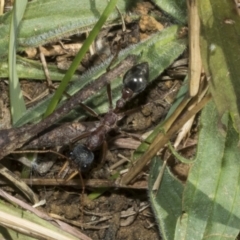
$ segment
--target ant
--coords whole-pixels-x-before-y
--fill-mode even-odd
[[[80,103],[81,108],[82,107],[92,115],[100,119],[99,125],[91,130],[80,135],[71,140],[71,143],[77,142],[79,139],[87,138],[85,144],[77,144],[73,149],[70,154],[70,159],[61,154],[51,150],[34,151],[30,150],[24,151],[14,151],[15,153],[32,152],[42,152],[40,153],[52,152],[68,160],[72,160],[75,165],[78,169],[79,174],[81,175],[80,172],[84,172],[88,171],[91,167],[94,161],[94,156],[93,151],[104,145],[106,146],[106,142],[105,139],[107,134],[113,129],[117,129],[117,122],[123,118],[124,114],[119,113],[125,105],[127,101],[145,89],[147,85],[149,76],[149,66],[147,62],[143,62],[134,66],[128,70],[125,74],[123,78],[123,83],[122,96],[117,100],[115,108],[113,108],[111,92],[110,84],[107,84],[107,91],[109,103],[109,111],[102,118],[93,110],[82,103]]]
[[[86,140],[86,144],[77,144],[72,150],[70,159],[72,160],[81,172],[85,172],[89,170],[94,162],[94,156],[93,151],[105,144],[106,144],[105,139],[106,135],[113,129],[117,127],[116,123],[124,117],[119,114],[119,112],[125,105],[127,101],[137,94],[143,91],[146,87],[148,82],[149,74],[149,66],[147,62],[143,62],[134,66],[126,72],[123,78],[123,83],[122,96],[117,100],[115,108],[113,108],[112,103],[111,91],[109,83],[107,86],[107,90],[109,102],[109,110],[102,119],[100,117],[100,124],[97,128],[90,132]],[[83,107],[94,115],[99,118],[98,114],[93,111],[86,106]],[[72,142],[78,141],[81,137],[74,138]]]

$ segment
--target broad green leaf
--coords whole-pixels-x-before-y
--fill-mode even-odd
[[[177,221],[182,212],[182,207],[181,205],[183,189],[183,184],[172,175],[168,169],[164,171],[164,173],[161,184],[157,192],[153,191],[152,190],[153,185],[159,173],[162,166],[162,160],[158,157],[153,157],[151,164],[151,170],[149,174],[149,194],[150,200],[154,214],[159,226],[160,234],[164,240],[170,240],[174,239],[174,234]]]
[[[187,9],[186,0],[154,0],[155,3],[165,12],[174,18],[179,22],[182,24],[186,24],[187,22]]]
[[[176,227],[177,221],[179,217],[182,213],[182,196],[184,187],[171,173],[168,168],[165,169],[160,187],[157,192],[152,192],[152,188],[154,183],[155,182],[162,167],[162,160],[157,157],[152,159],[150,168],[149,179],[149,193],[151,205],[153,209],[156,220],[157,219],[160,235],[165,239],[174,239],[174,234]],[[166,118],[167,119],[177,107],[180,104],[188,90],[187,77],[186,77],[183,85],[180,89],[177,95],[174,103],[170,109]],[[156,136],[162,129],[163,123],[160,123],[154,130],[150,136],[145,140],[150,144]],[[138,159],[141,154],[147,150],[149,145],[142,143],[134,153],[134,159]]]
[[[56,1],[54,0],[40,0],[29,2],[22,22],[19,31],[18,42],[20,49],[31,46],[36,47],[51,42],[56,41],[74,34],[77,34],[91,30],[101,15],[108,3],[108,1],[97,0],[93,1],[85,0],[78,1],[74,0],[67,0],[69,1],[61,0]],[[7,55],[7,50],[9,27],[12,12],[9,12],[0,17],[0,55],[1,59]],[[123,14],[136,4],[136,2],[127,2],[124,0],[118,0],[117,6]],[[112,24],[120,19],[119,14],[116,9],[109,17],[108,22]]]
[[[78,34],[83,32],[90,31],[101,15],[104,9],[107,5],[107,1],[102,1],[98,0],[93,2],[86,0],[81,1],[81,3],[78,8],[75,0],[66,1],[62,0],[57,1],[53,0],[45,1],[47,0],[40,0],[38,1],[33,1],[28,3],[26,12],[25,12],[19,33],[18,44],[18,50],[21,50],[27,47],[43,45],[53,41],[62,39],[74,33]],[[7,48],[9,40],[10,19],[12,15],[11,11],[0,17],[0,77],[5,78],[9,76],[8,71],[7,72],[8,66],[6,58],[7,54]],[[20,78],[31,79],[45,79],[45,76],[40,65],[26,59],[17,60],[17,73]],[[51,80],[60,80],[64,77],[63,71],[57,69],[48,64]],[[118,0],[118,7],[123,15],[136,4],[134,3],[127,3],[122,0]],[[117,11],[115,9],[108,19],[107,24],[114,24],[119,23],[120,17]],[[132,14],[130,18],[135,18]]]
[[[166,208],[166,200],[162,199],[162,195],[171,187],[164,182],[165,175],[158,191],[159,195],[155,197],[154,202],[151,198],[152,205],[157,219],[159,219],[159,229],[164,239],[187,239],[191,240],[210,239],[236,239],[240,229],[240,210],[239,206],[240,198],[240,166],[239,162],[240,158],[239,140],[239,136],[233,125],[232,119],[229,114],[225,114],[222,119],[222,123],[216,107],[214,103],[210,102],[202,112],[200,125],[201,129],[199,136],[197,154],[194,162],[191,168],[186,185],[184,189],[181,201],[169,204]],[[157,167],[152,164],[150,175],[150,184],[156,179],[157,173],[153,174]],[[165,216],[166,212],[170,213],[174,216],[178,214],[178,221],[172,220],[170,225],[169,218]],[[173,191],[175,191],[175,178],[169,175],[173,182]],[[168,195],[167,201],[170,203],[171,195],[171,191]],[[175,234],[173,238],[173,232],[175,228]]]
[[[205,108],[202,113],[201,120],[201,129],[198,142],[198,149],[196,158],[189,175],[183,195],[183,208],[182,208],[184,220],[179,216],[178,228],[176,230],[175,239],[236,239],[240,228],[240,210],[239,206],[240,200],[240,151],[238,146],[239,140],[238,134],[234,128],[233,123],[228,114],[225,114],[222,120],[224,125],[220,125],[220,119],[216,107],[212,101]]]
[[[147,39],[120,52],[118,58],[118,62],[125,58],[130,54],[138,56],[138,62],[142,62],[147,61],[150,67],[150,82],[152,81],[162,72],[185,50],[186,46],[186,39],[179,39],[178,36],[179,27],[174,25],[156,34]],[[93,69],[82,75],[79,81],[74,81],[70,86],[67,91],[71,96],[75,93],[80,89],[81,89],[87,84],[91,83],[95,79],[105,72],[108,65],[111,59],[109,59],[101,65]],[[99,113],[105,113],[108,109],[108,103],[106,93],[106,89],[102,89],[97,96],[93,96],[85,102],[85,103]],[[27,113],[18,122],[15,126],[19,126],[24,124],[35,119],[39,119],[45,110],[51,96],[48,97],[48,98],[39,104],[35,107],[27,111]],[[121,92],[122,80],[119,76],[119,78],[112,81],[113,97],[114,103],[119,97]],[[84,117],[85,113],[80,109],[77,114],[79,116]]]
[[[17,1],[14,3],[13,12],[10,25],[10,33],[8,53],[9,79],[9,84],[10,106],[11,104],[10,110],[11,108],[12,122],[14,123],[19,119],[26,110],[26,109],[22,94],[20,87],[19,80],[17,75],[16,64],[16,57],[17,41],[16,41],[20,23],[22,19],[27,3],[27,0],[22,0],[24,1]]]
[[[233,118],[236,129],[240,132],[240,116],[239,112],[240,100],[240,91],[239,82],[240,70],[239,66],[240,46],[239,36],[240,34],[240,19],[237,13],[236,4],[234,1],[226,1],[204,0],[202,1],[198,1],[197,0],[201,23],[201,52],[204,69],[209,79],[210,89],[220,115],[223,115],[226,111],[230,113]]]

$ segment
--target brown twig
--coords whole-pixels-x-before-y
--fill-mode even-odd
[[[83,180],[85,189],[86,188],[93,189],[98,189],[103,187],[110,188],[117,188],[126,189],[124,188],[131,189],[135,189],[139,190],[140,189],[144,190],[147,189],[147,182],[145,181],[139,182],[135,185],[127,186],[120,185],[115,182],[111,180],[97,179],[90,179],[88,180]],[[37,178],[34,178],[30,179],[21,179],[23,182],[29,185],[36,186],[69,186],[74,187],[80,189],[82,188],[82,184],[80,179],[72,179],[68,181],[64,179],[57,179]],[[1,180],[0,185],[8,184]]]

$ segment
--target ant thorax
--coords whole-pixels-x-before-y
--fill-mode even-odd
[[[117,121],[118,121],[118,117],[116,113],[115,113],[111,110],[104,116],[103,120],[103,124],[110,127],[113,126],[115,126]]]

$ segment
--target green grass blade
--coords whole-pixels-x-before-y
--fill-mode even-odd
[[[22,51],[28,47],[38,47],[39,45],[43,45],[54,42],[71,35],[83,33],[91,30],[94,26],[108,3],[107,1],[97,0],[93,1],[85,0],[81,0],[80,2],[76,2],[76,0],[47,0],[40,0],[36,1],[31,1],[27,4],[27,8],[20,26],[17,42],[18,42],[18,50]],[[7,50],[9,29],[11,20],[12,10],[0,16],[0,59],[6,59],[8,51]],[[118,0],[118,7],[121,13],[124,15],[137,3],[123,0]],[[119,13],[117,11],[113,11],[106,22],[115,25],[120,23]],[[131,14],[131,18],[135,15]]]
[[[174,234],[175,228],[178,218],[182,211],[181,206],[182,196],[184,187],[183,184],[172,175],[168,168],[164,172],[162,180],[160,187],[157,191],[152,191],[152,188],[155,182],[162,167],[162,162],[159,157],[154,157],[151,162],[151,169],[149,175],[149,196],[152,208],[156,219],[159,226],[160,234],[163,238],[161,239],[170,240],[174,239]]]
[[[234,1],[225,1],[205,0],[203,1],[197,1],[198,9],[201,22],[201,53],[204,70],[209,78],[210,90],[220,115],[222,115],[226,112],[230,112],[236,128],[240,133],[240,91],[239,82],[240,70],[239,66],[240,46],[239,36],[240,34],[240,19]]]
[[[106,21],[108,17],[114,9],[116,5],[117,1],[118,0],[110,0],[108,4],[97,23],[96,24],[85,41],[82,47],[76,56],[67,72],[58,88],[53,97],[44,115],[44,117],[46,117],[54,111],[67,86],[78,66],[91,45],[99,32]]]
[[[10,27],[9,51],[8,57],[9,67],[9,83],[10,101],[12,118],[12,122],[15,123],[22,115],[26,110],[26,109],[22,94],[20,87],[19,81],[16,68],[16,53],[17,45],[16,47],[17,40],[18,28],[23,16],[28,1],[27,0],[24,0],[20,1],[15,1],[14,4],[13,12]]]
[[[218,112],[214,103],[210,102],[204,109],[201,116],[201,129],[199,137],[197,154],[189,175],[181,200],[173,196],[171,191],[175,191],[175,181],[173,176],[169,176],[172,180],[172,185],[166,182],[166,176],[164,175],[158,194],[150,197],[154,211],[159,222],[159,228],[164,239],[183,239],[189,240],[214,239],[235,239],[239,233],[240,217],[240,211],[239,207],[240,197],[240,190],[239,137],[238,133],[234,127],[233,122],[229,114],[225,114],[221,122],[227,127],[224,128],[219,124],[220,120]],[[157,178],[154,172],[159,166],[155,162],[151,169],[150,175],[150,185]],[[173,230],[175,227],[175,234],[173,238]],[[175,220],[178,215],[178,221]]]
[[[240,217],[240,208],[239,210],[240,194],[239,187],[240,183],[239,146],[238,148],[239,137],[237,132],[233,126],[233,122],[228,114],[225,114],[222,120],[227,129],[221,129],[219,122],[220,121],[217,109],[214,103],[210,102],[205,108],[202,113],[201,120],[201,130],[199,139],[197,156],[189,175],[183,197],[183,210],[185,213],[185,219],[184,224],[179,224],[179,228],[176,231],[175,239],[180,239],[181,233],[184,233],[184,239],[235,239],[239,233]]]

